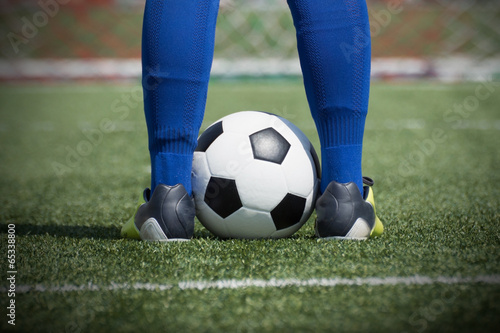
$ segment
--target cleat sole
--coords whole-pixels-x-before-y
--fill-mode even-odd
[[[179,238],[168,238],[163,231],[159,224],[155,218],[148,218],[143,224],[139,232],[140,236],[140,239],[147,241],[171,242],[176,242],[189,241],[189,239]]]

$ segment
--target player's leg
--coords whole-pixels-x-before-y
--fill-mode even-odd
[[[343,194],[343,200],[349,201],[347,209],[356,210],[355,206],[365,207],[370,188],[364,189],[361,167],[362,148],[365,120],[367,114],[369,93],[371,50],[369,22],[365,0],[288,0],[297,33],[298,50],[304,79],[305,88],[312,115],[315,121],[321,145],[322,174],[321,189],[323,194],[318,201],[317,209],[318,219],[318,226],[335,224],[331,221],[336,213],[328,209],[322,209],[322,205],[329,207],[341,199],[334,197]],[[346,236],[357,219],[353,221],[342,222],[345,226],[339,231],[338,225],[325,233],[319,232],[320,236]],[[375,216],[367,215],[368,235],[374,228]],[[334,192],[333,187],[340,188]],[[354,206],[354,201],[360,202]]]
[[[289,0],[297,32],[298,48],[306,92],[312,115],[316,123],[321,144],[322,166],[322,192],[332,180],[339,182],[354,182],[362,191],[361,155],[365,118],[367,113],[370,78],[370,33],[365,0]]]
[[[214,49],[215,26],[219,0],[188,0],[184,1],[168,0],[148,0],[146,6],[143,26],[142,53],[144,104],[148,132],[151,161],[151,191],[160,183],[168,185],[183,184],[187,191],[191,193],[191,171],[193,155],[204,113],[208,84]]]
[[[163,239],[162,231],[166,238],[191,238],[194,226],[194,207],[191,197],[191,174],[193,155],[204,113],[210,72],[213,57],[215,29],[219,0],[148,0],[145,7],[142,42],[142,54],[144,105],[148,134],[151,163],[151,191],[146,190],[144,195],[146,203],[139,208],[135,220],[135,227],[128,222],[128,229],[124,227],[122,234],[126,237],[137,237],[140,230],[142,239]],[[168,212],[176,208],[176,213],[170,218]],[[175,215],[186,217],[175,220]],[[147,216],[155,216],[154,222]]]

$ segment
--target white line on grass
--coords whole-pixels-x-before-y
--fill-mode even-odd
[[[485,284],[500,284],[500,275],[482,275],[474,277],[452,277],[440,276],[436,277],[420,276],[419,275],[407,277],[389,277],[381,278],[377,277],[359,278],[350,279],[346,278],[316,278],[303,280],[299,279],[272,279],[268,280],[250,279],[239,280],[231,279],[227,280],[205,281],[184,281],[174,284],[134,283],[136,284],[119,283],[114,283],[104,286],[90,283],[85,285],[75,285],[45,286],[41,284],[33,285],[22,285],[16,286],[16,292],[22,294],[30,292],[56,292],[99,291],[134,290],[157,291],[161,291],[173,289],[188,290],[227,289],[240,289],[252,287],[257,288],[309,287],[361,286],[364,285],[375,286],[416,285],[444,284],[448,285],[459,284],[484,283]],[[0,292],[7,292],[8,287],[0,287]]]
[[[380,90],[403,91],[430,91],[434,92],[445,91],[449,91],[457,88],[457,86],[452,84],[429,84],[428,81],[425,85],[417,83],[417,84],[410,82],[406,84],[396,81],[396,83],[379,84],[374,86],[373,90]]]
[[[55,94],[59,95],[66,94],[98,94],[121,93],[142,92],[142,87],[135,83],[109,84],[104,84],[86,85],[75,83],[67,83],[62,85],[55,83],[56,84],[43,86],[41,85],[31,85],[31,84],[12,86],[13,87],[6,86],[5,90],[0,91],[0,94],[18,95],[39,94]]]

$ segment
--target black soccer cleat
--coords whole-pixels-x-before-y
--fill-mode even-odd
[[[125,238],[133,238],[151,241],[180,241],[192,238],[194,231],[194,225],[195,209],[194,202],[181,183],[170,187],[160,183],[152,194],[148,187],[144,192],[144,197],[145,203],[139,206],[134,217],[129,220],[122,228],[121,235]]]
[[[324,192],[318,199],[316,203],[316,209],[317,217],[315,225],[315,231],[317,236],[321,238],[332,239],[347,239],[364,240],[370,237],[382,235],[383,229],[383,225],[376,215],[372,186],[374,181],[367,177],[363,177],[364,188],[364,194],[363,198],[356,184],[352,182],[345,184],[338,183],[333,181],[328,185]]]

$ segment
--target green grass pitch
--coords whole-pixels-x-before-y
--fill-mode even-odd
[[[411,83],[373,83],[364,143],[363,172],[376,180],[374,189],[378,214],[386,227],[383,236],[363,242],[317,240],[313,233],[314,215],[292,238],[276,240],[219,240],[196,222],[195,237],[191,242],[162,244],[126,240],[119,237],[121,224],[133,214],[144,188],[149,185],[149,161],[141,92],[137,84],[108,85],[100,84],[13,85],[0,87],[0,169],[1,309],[1,330],[60,332],[135,332],[142,329],[159,332],[335,332],[448,332],[497,331],[500,323],[500,197],[498,167],[500,163],[500,83],[445,84],[419,82]],[[300,80],[283,81],[211,82],[203,128],[224,115],[241,110],[260,110],[274,112],[291,120],[307,134],[319,152],[319,143]],[[16,224],[15,297],[8,296],[8,224]],[[15,299],[16,326],[8,324],[9,300]]]

